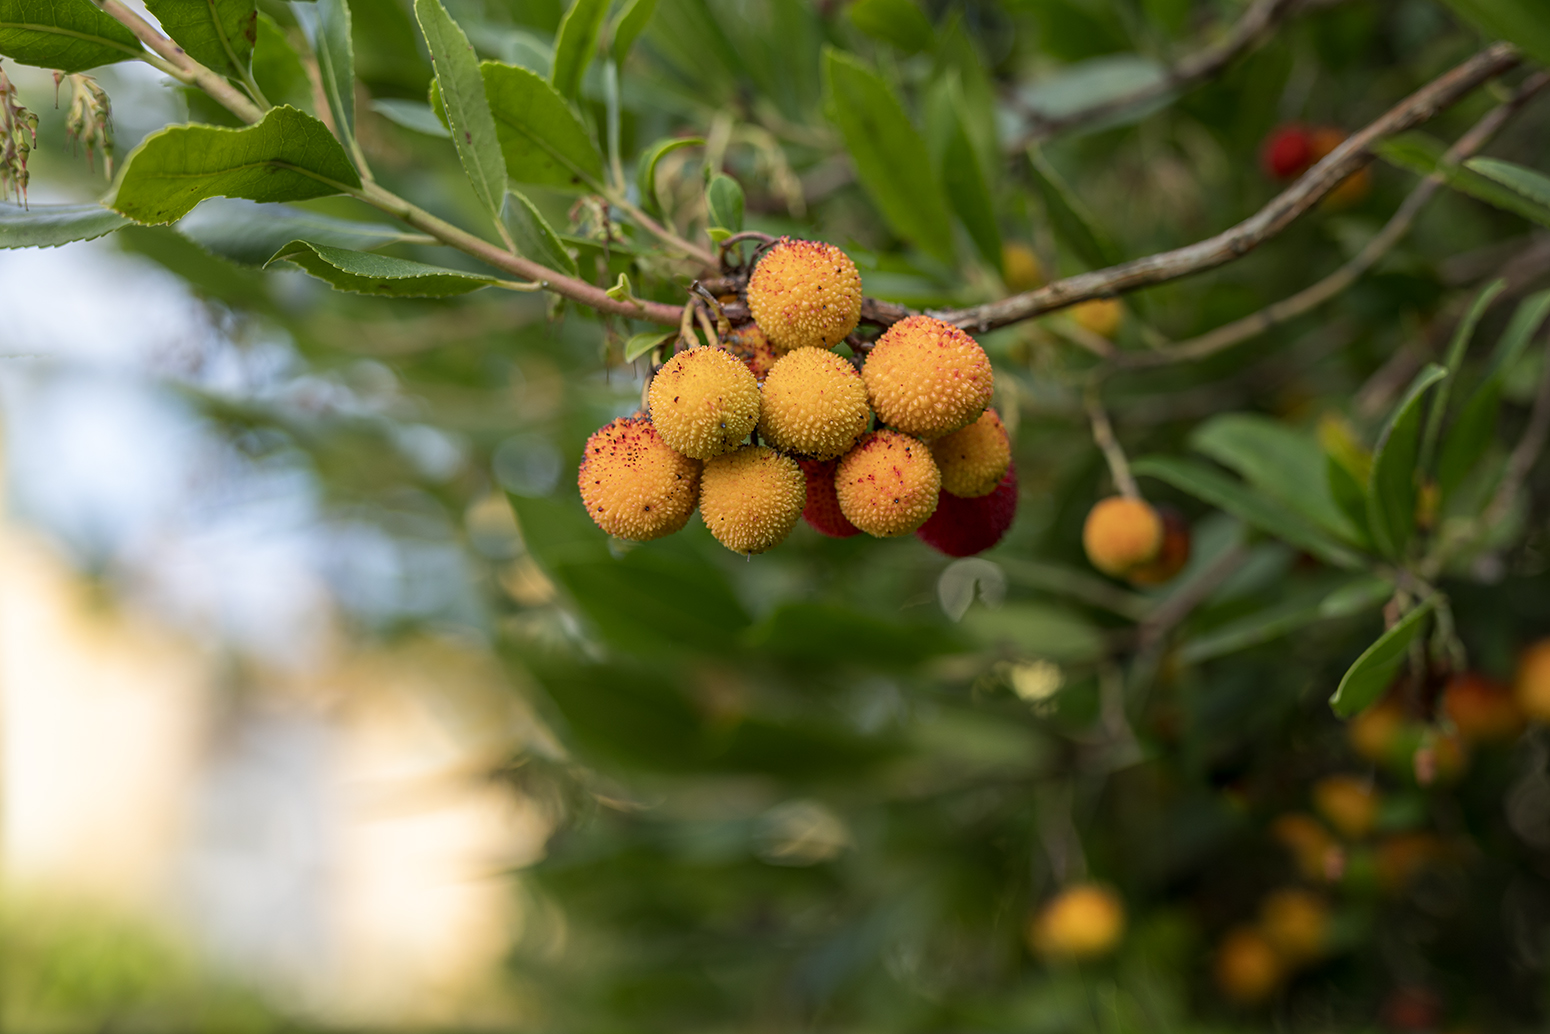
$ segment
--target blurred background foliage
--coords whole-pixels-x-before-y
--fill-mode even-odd
[[[802,525],[781,548],[748,561],[722,550],[700,526],[643,546],[607,540],[579,506],[573,478],[586,435],[639,405],[644,364],[622,359],[632,327],[539,297],[485,292],[449,300],[344,295],[296,272],[255,269],[264,211],[218,200],[175,227],[126,227],[111,240],[185,279],[253,370],[279,339],[294,351],[272,371],[223,384],[196,360],[164,367],[170,388],[248,462],[302,473],[332,519],[373,526],[405,549],[392,584],[340,580],[338,594],[355,636],[388,640],[430,629],[483,642],[554,733],[493,773],[542,803],[554,827],[543,861],[511,876],[524,916],[509,970],[529,1030],[1536,1030],[1544,1021],[1550,901],[1550,754],[1542,733],[1461,747],[1436,779],[1415,778],[1415,744],[1455,735],[1423,700],[1398,719],[1415,737],[1397,762],[1367,748],[1327,703],[1344,672],[1383,630],[1389,583],[1339,570],[1154,478],[1145,493],[1184,511],[1194,531],[1192,565],[1170,586],[1142,591],[1097,576],[1080,551],[1083,515],[1112,486],[1083,405],[1092,330],[1061,313],[984,335],[1021,479],[1020,516],[1007,539],[982,559],[950,563],[915,540],[824,539]],[[704,140],[662,155],[648,206],[693,239],[704,240],[706,175],[723,171],[742,187],[746,228],[834,241],[857,260],[869,296],[916,306],[973,305],[1052,278],[1194,242],[1250,215],[1283,188],[1261,168],[1262,141],[1285,122],[1356,129],[1482,47],[1482,37],[1434,0],[1302,2],[1212,81],[1043,139],[1039,123],[1160,79],[1174,62],[1222,36],[1246,8],[1228,0],[817,0],[661,0],[618,71],[621,166],[673,136]],[[1206,360],[1112,374],[1103,396],[1127,453],[1221,459],[1280,508],[1305,502],[1325,449],[1366,455],[1415,372],[1442,352],[1483,285],[1505,275],[1461,368],[1466,386],[1480,379],[1518,304],[1550,279],[1550,238],[1522,216],[1443,190],[1374,270],[1329,304]],[[1364,197],[1318,208],[1240,262],[1125,298],[1118,326],[1100,328],[1127,352],[1181,341],[1258,310],[1330,273],[1370,240],[1417,182],[1412,172],[1377,164]],[[351,0],[361,146],[381,182],[437,215],[479,227],[482,211],[426,102],[432,72],[411,9],[399,0]],[[1496,535],[1441,576],[1470,668],[1509,681],[1521,646],[1550,630],[1546,529],[1550,482],[1540,469]],[[823,48],[850,55],[900,99],[935,161],[901,209],[857,175],[844,130],[854,119]],[[628,274],[640,295],[681,303],[682,266],[574,191],[528,190],[593,284]],[[1117,889],[1129,919],[1114,954],[1082,964],[1043,960],[1028,945],[1029,918],[1063,886],[1091,878]],[[1280,966],[1264,993],[1235,993],[1222,961],[1233,930],[1267,928],[1267,899],[1291,886],[1313,895],[1317,950]],[[549,72],[561,0],[447,0],[481,56]],[[17,928],[6,948],[43,1002],[141,994],[141,977],[104,966],[78,982],[54,955],[116,950]],[[121,156],[163,119],[238,124],[201,94],[106,68]],[[255,73],[269,96],[315,111],[295,8],[264,0]],[[42,122],[32,184],[57,199],[100,191],[70,150],[46,78],[17,79]],[[1545,359],[1541,335],[1501,373],[1502,417],[1477,466],[1498,473],[1523,429]],[[1489,153],[1544,169],[1550,104],[1539,99],[1508,123]],[[1477,90],[1423,130],[1452,141],[1502,98],[1498,86]],[[608,87],[602,61],[589,64],[576,103],[588,126],[606,136]],[[402,239],[383,252],[457,268],[481,268],[451,250]],[[204,1029],[241,1029],[241,997],[188,1007]],[[358,202],[336,197],[297,204],[298,213],[371,221]],[[1292,456],[1234,452],[1257,429]],[[953,184],[971,158],[983,183]],[[232,225],[255,224],[249,254]],[[86,567],[108,562],[73,542]]]

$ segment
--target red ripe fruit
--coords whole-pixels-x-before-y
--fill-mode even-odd
[[[1300,175],[1315,163],[1320,156],[1315,153],[1315,144],[1312,133],[1306,126],[1290,124],[1278,128],[1266,139],[1261,152],[1261,160],[1264,171],[1273,178],[1280,180],[1292,179]]]
[[[917,537],[936,550],[948,556],[963,557],[974,555],[992,547],[1002,539],[1014,521],[1017,505],[1017,479],[1014,463],[991,494],[976,498],[961,498],[942,491],[936,511],[916,532]]]
[[[823,461],[798,459],[798,463],[806,479],[806,503],[802,513],[803,519],[812,527],[825,536],[837,538],[851,537],[861,531],[845,517],[839,505],[834,477],[838,459]]]

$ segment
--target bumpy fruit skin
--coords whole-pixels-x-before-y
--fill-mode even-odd
[[[730,550],[747,555],[762,553],[783,541],[794,526],[805,505],[805,480],[795,461],[767,447],[748,445],[707,462],[703,473],[700,506],[702,519],[713,536]]]
[[[1010,439],[998,414],[994,409],[987,409],[976,421],[931,443],[932,454],[941,472],[943,491],[962,498],[976,498],[994,493],[1011,465]]]
[[[802,514],[804,520],[819,533],[831,538],[845,538],[860,534],[860,530],[846,518],[841,510],[835,486],[835,471],[838,461],[797,460],[806,480],[806,502]]]
[[[917,314],[894,324],[882,335],[871,350],[862,371],[873,409],[886,426],[930,441],[956,431],[977,420],[991,401],[994,383],[991,363],[982,348],[966,332],[934,318]]]
[[[1521,655],[1515,677],[1514,694],[1520,707],[1530,720],[1542,722],[1550,721],[1550,638],[1544,638],[1530,645]]]
[[[1282,959],[1294,967],[1315,961],[1326,949],[1330,931],[1330,910],[1323,897],[1311,891],[1296,887],[1285,887],[1270,894],[1261,906],[1260,930]]]
[[[1360,839],[1370,832],[1376,817],[1379,798],[1377,791],[1365,780],[1350,775],[1333,775],[1320,780],[1313,788],[1313,800],[1316,808],[1338,831],[1351,840]]]
[[[1479,672],[1465,672],[1454,676],[1445,688],[1442,700],[1442,709],[1452,722],[1464,740],[1471,743],[1504,742],[1516,738],[1525,725],[1524,714],[1509,689]]]
[[[1100,501],[1089,512],[1083,530],[1083,545],[1089,559],[1101,572],[1120,578],[1156,560],[1163,544],[1164,530],[1162,520],[1154,509],[1142,500],[1119,496],[1113,496]]]
[[[1299,176],[1318,160],[1314,157],[1312,136],[1308,127],[1298,124],[1288,124],[1277,128],[1263,143],[1261,151],[1261,164],[1267,175],[1278,180],[1287,180]]]
[[[1034,251],[1025,244],[1013,242],[1003,243],[1002,254],[1003,280],[1008,289],[1013,292],[1029,291],[1041,285],[1044,281],[1042,265]]]
[[[1272,945],[1262,934],[1250,928],[1240,927],[1229,932],[1222,941],[1215,960],[1215,975],[1218,986],[1227,997],[1241,1004],[1254,1004],[1265,1000],[1278,987],[1285,975],[1284,964]]]
[[[819,349],[805,348],[792,351],[778,359],[765,379],[760,424],[760,435],[778,450],[807,458],[834,459],[849,451],[869,428],[871,417],[865,384],[851,363],[835,353]]]
[[[684,526],[698,499],[702,463],[670,449],[650,421],[641,416],[616,419],[589,437],[578,474],[578,487],[589,514],[603,531],[627,540],[646,541],[676,532]]]
[[[1071,306],[1070,315],[1076,323],[1092,333],[1105,338],[1112,338],[1119,328],[1122,317],[1122,308],[1119,302],[1113,299],[1094,299]]]
[[[757,323],[747,323],[732,329],[731,333],[723,338],[722,345],[745,364],[758,382],[762,383],[777,359],[779,354]]]
[[[803,347],[832,348],[858,327],[862,298],[861,278],[854,262],[840,249],[827,243],[783,238],[761,258],[748,282],[746,295],[751,315],[778,349],[785,351]]]
[[[760,415],[760,391],[753,374],[731,353],[721,349],[704,347],[679,352],[660,368],[652,380],[648,395],[651,418],[666,444],[691,458],[706,460],[736,449],[756,426]]]
[[[1040,910],[1030,923],[1029,940],[1035,951],[1047,958],[1074,961],[1099,958],[1113,950],[1123,935],[1126,919],[1123,903],[1110,888],[1085,882],[1063,890]]]
[[[917,537],[937,551],[952,557],[965,557],[980,553],[999,543],[1015,519],[1018,497],[1016,468],[1011,465],[994,492],[986,496],[966,499],[944,492],[940,493],[936,511],[916,532]]]
[[[836,492],[843,515],[861,530],[875,537],[895,537],[909,534],[922,525],[937,508],[940,486],[940,474],[927,446],[919,440],[896,431],[884,430],[866,435],[858,445],[838,462],[835,477]]]
[[[1149,587],[1165,584],[1178,575],[1188,563],[1192,549],[1191,531],[1183,515],[1172,507],[1158,506],[1156,510],[1163,524],[1163,540],[1156,558],[1151,562],[1132,569],[1126,577],[1132,584]]]

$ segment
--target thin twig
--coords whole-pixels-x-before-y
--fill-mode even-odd
[[[254,123],[263,117],[264,111],[226,79],[193,59],[178,45],[160,33],[137,13],[118,0],[97,0],[102,10],[125,26],[172,68],[162,69],[181,81],[199,87],[245,121]]]
[[[1423,208],[1446,181],[1446,172],[1483,148],[1522,106],[1550,83],[1550,73],[1539,73],[1525,82],[1509,100],[1495,108],[1455,142],[1439,163],[1439,169],[1414,189],[1384,227],[1355,256],[1326,278],[1291,296],[1250,315],[1155,353],[1130,353],[1117,357],[1116,367],[1138,369],[1203,358],[1239,344],[1317,308],[1349,288],[1404,237]]]
[[[1111,423],[1101,401],[1097,381],[1089,385],[1085,395],[1085,404],[1091,422],[1093,439],[1105,457],[1117,489],[1125,498],[1140,499],[1141,495],[1137,484],[1130,470],[1127,459],[1114,434]]]

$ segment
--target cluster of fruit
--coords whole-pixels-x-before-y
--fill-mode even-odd
[[[1336,127],[1304,125],[1300,123],[1291,123],[1279,127],[1266,138],[1261,149],[1261,165],[1266,174],[1276,180],[1285,181],[1298,178],[1328,155],[1346,139],[1348,134]],[[1349,176],[1327,195],[1323,203],[1328,208],[1340,209],[1352,206],[1366,198],[1371,188],[1371,174],[1369,169],[1363,168]]]
[[[867,350],[860,369],[833,349],[859,325],[862,297],[860,274],[845,252],[829,244],[783,238],[763,255],[747,282],[746,301],[754,322],[736,329],[720,347],[696,346],[676,353],[656,371],[647,393],[649,414],[617,419],[594,433],[587,443],[577,482],[588,513],[603,531],[640,542],[679,531],[697,507],[711,535],[728,548],[745,556],[763,552],[783,542],[800,516],[823,535],[893,537],[914,534],[948,555],[966,557],[1000,541],[1016,513],[1017,485],[1008,433],[990,404],[993,388],[992,366],[981,346],[962,330],[928,316],[913,316],[893,325]]]

